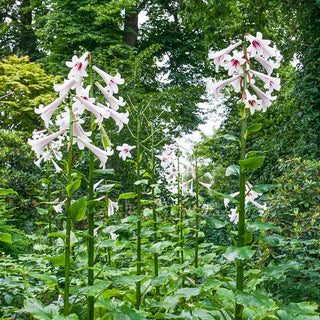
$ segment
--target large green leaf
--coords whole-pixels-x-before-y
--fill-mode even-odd
[[[260,156],[261,157],[251,157],[243,160],[239,160],[239,165],[241,166],[242,170],[247,171],[255,170],[262,166],[263,163],[265,158]]]
[[[0,188],[0,196],[11,194],[14,194],[18,195],[18,193],[12,189],[6,189]]]
[[[278,226],[275,226],[267,223],[259,222],[261,221],[258,221],[254,222],[247,222],[247,229],[250,231],[256,231],[261,230],[259,231],[272,230],[276,230],[280,231],[282,229]]]
[[[186,297],[184,298],[189,299],[193,296],[198,296],[200,293],[200,288],[180,288],[182,289],[178,289],[174,294],[182,297]]]
[[[25,311],[31,313],[34,318],[41,320],[50,320],[55,318],[53,317],[59,315],[59,308],[57,305],[53,305],[43,306],[38,300],[34,299],[27,299],[24,305]]]
[[[137,195],[137,194],[133,192],[128,192],[130,193],[126,193],[120,194],[118,200],[123,199],[131,199],[136,197]]]
[[[242,292],[238,291],[235,296],[236,296],[236,302],[240,304],[249,307],[257,307],[255,308],[264,307],[270,308],[276,303],[270,299],[267,294],[262,292],[258,291],[251,293]]]
[[[251,258],[254,255],[255,251],[256,250],[252,250],[247,246],[241,247],[237,247],[229,246],[223,255],[227,260],[232,261],[238,259],[242,260]]]
[[[226,135],[221,136],[227,140],[232,141],[237,141],[238,143],[239,139],[239,138],[233,135],[229,134],[224,134]]]
[[[77,221],[81,221],[84,217],[87,209],[87,201],[85,197],[83,197],[73,202],[70,207],[70,215],[73,223]]]
[[[74,181],[66,187],[67,193],[70,198],[75,190],[76,191],[79,188],[81,184],[81,180],[79,179],[75,181]]]
[[[227,176],[234,175],[239,176],[240,172],[240,166],[236,165],[231,165],[227,167],[225,175]]]

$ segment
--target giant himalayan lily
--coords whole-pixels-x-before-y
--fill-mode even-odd
[[[35,110],[34,110],[36,114],[41,114],[41,117],[45,123],[45,127],[48,128],[50,124],[52,124],[51,118],[53,114],[56,110],[57,108],[66,97],[68,94],[68,92],[64,92],[61,96],[51,103],[45,107],[42,106],[44,105],[40,105],[38,109],[36,107]]]
[[[272,101],[276,100],[277,96],[271,96],[271,94],[265,93],[257,87],[254,84],[250,83],[250,87],[255,91],[257,95],[261,100],[262,101],[261,105],[261,109],[264,113],[271,104],[271,100]]]
[[[119,106],[124,106],[126,103],[121,96],[119,99],[115,98],[112,94],[112,92],[108,87],[108,86],[104,88],[104,87],[99,84],[101,83],[96,82],[95,84],[103,94],[111,108],[116,111],[119,109]]]
[[[88,140],[78,136],[79,137],[75,137],[75,141],[78,142],[78,141],[91,151],[100,161],[100,167],[104,168],[107,161],[108,157],[109,156],[113,155],[114,152],[110,147],[105,151],[91,144]]]
[[[225,59],[225,56],[237,47],[242,44],[242,42],[241,40],[236,43],[222,50],[215,52],[209,52],[209,58],[214,60],[214,62],[216,66],[216,72],[218,72],[218,69],[221,64],[222,66]]]
[[[243,52],[233,52],[233,56],[229,55],[230,54],[226,55],[225,59],[226,63],[225,62],[224,67],[227,71],[228,69],[228,75],[230,76],[243,73],[243,67],[242,67],[246,61],[243,57]]]
[[[131,146],[125,143],[121,146],[117,146],[116,149],[116,150],[120,151],[119,156],[120,157],[125,161],[127,157],[128,158],[132,158],[132,156],[130,152],[132,150],[137,147],[135,146]]]
[[[261,32],[257,32],[256,37],[253,36],[249,34],[246,35],[246,39],[251,43],[247,50],[251,57],[255,57],[257,54],[261,55],[267,59],[271,56],[276,56],[276,49],[269,46],[271,42],[270,40],[263,40],[262,38],[262,34]]]
[[[93,66],[93,70],[95,70],[103,79],[107,85],[114,93],[118,93],[118,84],[124,84],[124,78],[123,80],[118,72],[114,77],[110,75],[104,71],[95,66]]]
[[[241,86],[241,80],[240,75],[234,75],[233,77],[226,80],[223,80],[216,83],[212,83],[211,78],[208,82],[207,85],[207,89],[208,91],[214,93],[212,94],[218,95],[223,88],[230,84],[233,86],[236,92],[240,92]]]
[[[265,88],[271,93],[274,91],[272,90],[280,91],[281,86],[280,85],[280,78],[276,77],[274,77],[252,70],[248,71],[253,75],[257,76],[259,78],[264,82],[265,82],[264,88]]]
[[[64,134],[65,130],[65,129],[58,131],[47,136],[37,137],[33,140],[32,139],[28,139],[28,144],[31,145],[32,150],[35,152],[38,157],[42,154],[45,147],[55,139],[61,135]]]
[[[72,62],[68,61],[66,61],[66,65],[71,69],[68,75],[68,78],[70,79],[74,78],[77,82],[81,82],[83,77],[87,77],[88,75],[86,71],[86,66],[87,68],[88,63],[86,60],[87,58],[89,53],[87,52],[85,52],[79,59],[75,54],[72,58]]]

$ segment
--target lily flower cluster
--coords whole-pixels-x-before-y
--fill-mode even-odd
[[[109,146],[105,151],[93,145],[90,138],[92,131],[86,132],[82,127],[88,114],[91,113],[95,116],[95,122],[101,127],[103,119],[112,118],[121,131],[124,124],[128,124],[129,118],[129,113],[118,113],[119,106],[124,106],[125,103],[122,97],[117,98],[113,95],[118,93],[118,85],[125,83],[118,72],[114,77],[93,65],[93,70],[97,72],[105,82],[105,87],[97,82],[95,84],[102,93],[106,100],[105,105],[99,103],[95,104],[95,99],[89,96],[91,86],[89,85],[84,88],[84,78],[88,76],[86,69],[88,65],[87,60],[89,53],[85,52],[80,58],[73,56],[72,61],[67,61],[66,65],[71,69],[63,84],[58,84],[54,85],[54,89],[60,96],[54,101],[46,106],[41,105],[35,109],[35,113],[40,114],[49,133],[46,136],[45,131],[35,131],[32,138],[28,142],[37,155],[38,159],[35,163],[39,166],[41,162],[50,160],[54,165],[57,172],[61,170],[54,160],[61,160],[63,154],[58,150],[62,147],[62,142],[65,138],[72,122],[72,127],[73,143],[77,143],[80,150],[87,148],[100,160],[101,167],[104,167],[109,156],[115,152]],[[124,144],[123,147],[117,148],[120,152],[120,156],[125,160],[124,151],[123,149],[134,148]],[[52,132],[49,128],[52,124],[58,131]],[[72,111],[66,104],[72,104]],[[55,113],[55,120],[52,119]],[[129,157],[130,153],[125,155]]]
[[[161,160],[161,165],[164,170],[165,174],[165,179],[167,183],[166,187],[174,194],[178,194],[177,179],[182,176],[182,181],[191,176],[191,178],[181,184],[181,188],[182,192],[190,194],[191,196],[195,196],[195,192],[193,190],[193,186],[196,179],[196,172],[195,165],[190,163],[180,156],[180,151],[174,146],[165,146],[164,152],[160,155],[156,155],[157,158]],[[211,185],[200,181],[198,183],[207,188],[210,188]],[[179,158],[179,167],[178,164],[178,156]],[[187,152],[191,152],[188,149]]]
[[[265,112],[271,104],[277,97],[272,95],[274,90],[280,91],[280,78],[271,76],[274,69],[279,68],[282,57],[275,46],[270,46],[271,40],[262,39],[262,33],[258,32],[255,37],[247,33],[245,38],[250,44],[247,48],[241,51],[234,50],[242,44],[241,40],[234,44],[220,51],[209,53],[209,58],[213,60],[217,73],[220,66],[226,70],[231,78],[215,83],[210,80],[207,85],[208,91],[217,95],[228,85],[232,85],[235,91],[242,93],[241,101],[245,103],[245,107],[250,110],[251,114],[261,110]],[[252,63],[252,59],[256,60],[267,73],[262,73],[251,69]],[[263,82],[265,91],[262,90],[255,85],[255,79],[259,78]],[[247,87],[242,89],[245,76],[247,80]]]
[[[267,211],[267,207],[265,203],[262,205],[255,201],[258,197],[262,195],[261,193],[257,193],[256,191],[252,190],[253,186],[248,182],[246,184],[246,188],[245,205],[247,205],[250,203],[256,207],[259,211],[262,214],[266,209]],[[228,215],[231,222],[234,222],[234,224],[237,224],[239,220],[238,208],[231,208],[231,213]],[[229,207],[230,199],[226,198],[224,200],[224,204],[226,208]],[[235,192],[235,193],[228,195],[231,197],[235,197],[240,194],[238,193],[240,192]]]

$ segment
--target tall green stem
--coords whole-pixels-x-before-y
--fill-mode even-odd
[[[137,186],[137,213],[139,218],[137,224],[137,275],[141,275],[141,259],[142,261],[141,252],[141,188],[139,183]],[[136,167],[137,171],[136,174],[137,180],[140,180],[140,165],[141,161],[140,156],[140,114],[138,111],[137,120],[137,128],[136,135],[137,143],[136,147],[137,153],[137,160]],[[141,282],[137,280],[136,289],[136,308],[138,309],[140,308],[141,300]]]
[[[69,300],[70,278],[70,264],[71,246],[70,242],[71,224],[71,215],[70,211],[71,203],[71,194],[67,195],[66,209],[66,213],[67,217],[66,222],[66,228],[65,251],[65,278],[64,301],[64,314],[66,317],[69,313]],[[72,148],[73,140],[73,119],[72,106],[71,102],[69,107],[70,117],[69,139],[68,150],[68,154],[67,177],[67,185],[70,185],[72,182],[72,170],[73,152]]]
[[[92,286],[94,283],[94,206],[90,205],[88,209],[88,230],[89,234],[87,252],[88,250],[88,286]],[[94,154],[90,152],[89,159],[89,187],[88,185],[89,190],[88,199],[91,204],[94,199],[94,178],[93,174],[94,166]],[[94,320],[94,296],[88,296],[87,301],[87,305],[88,311],[87,310],[88,320]],[[89,60],[90,66],[90,79],[91,91],[92,89],[93,81],[92,76],[91,59],[91,55]],[[91,112],[90,121],[90,130],[93,131],[94,123],[94,117]]]
[[[195,174],[196,200],[195,208],[196,214],[196,223],[195,227],[196,231],[195,238],[195,258],[194,265],[195,263],[195,268],[198,268],[199,262],[198,263],[199,249],[199,189],[198,172],[198,168],[197,157],[195,160]]]
[[[183,244],[183,217],[182,202],[181,183],[180,163],[180,151],[178,148],[177,152],[178,172],[178,210],[179,216],[178,231],[179,243],[181,248],[180,252],[181,256],[181,263],[185,262],[184,261]]]
[[[239,203],[239,211],[238,234],[238,239],[237,246],[242,248],[245,244],[244,238],[245,234],[245,213],[246,211],[245,206],[246,186],[245,188],[246,179],[245,170],[241,167],[239,182],[240,186]],[[245,136],[247,124],[246,117],[246,112],[244,104],[241,104],[241,108],[240,112],[241,118],[241,123],[240,146],[240,160],[244,160],[246,153],[246,138]],[[243,291],[244,287],[244,261],[239,259],[237,262],[236,273],[237,271],[236,280],[236,289],[239,291]],[[235,320],[243,320],[243,305],[237,304],[235,306]],[[244,93],[247,87],[247,82],[246,65],[245,63],[243,68],[244,72],[244,76],[243,81],[242,93]],[[244,53],[246,58],[246,49],[244,46]]]
[[[151,152],[151,173],[152,195],[152,201],[153,223],[153,244],[157,243],[158,239],[158,234],[157,215],[155,201],[155,165],[154,134],[154,125],[152,122],[151,127],[151,141],[152,145]],[[154,275],[157,277],[159,274],[159,270],[158,253],[154,252]],[[158,297],[159,295],[159,286],[156,286],[156,293]]]

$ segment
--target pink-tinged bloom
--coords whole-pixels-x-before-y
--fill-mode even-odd
[[[128,124],[129,120],[129,114],[128,110],[126,113],[119,113],[116,111],[110,108],[108,108],[103,105],[99,103],[98,102],[98,106],[102,108],[105,108],[107,114],[106,118],[111,117],[116,123],[116,124],[119,128],[118,132],[120,132],[122,129],[124,124]]]
[[[61,203],[57,205],[53,205],[54,210],[58,213],[62,213],[63,209],[62,204]]]
[[[261,79],[265,84],[264,88],[266,88],[270,93],[274,90],[280,91],[281,86],[280,85],[280,78],[272,77],[256,71],[252,70],[249,71],[249,72],[254,75]]]
[[[110,75],[104,71],[95,66],[93,66],[93,70],[95,70],[103,79],[107,85],[114,93],[118,93],[118,84],[124,84],[124,78],[123,80],[118,72],[114,77]]]
[[[122,146],[118,146],[117,145],[116,150],[120,151],[119,156],[123,160],[125,161],[127,157],[128,158],[132,158],[132,156],[130,152],[132,150],[137,147],[135,146],[130,146],[127,144],[123,144]]]
[[[88,100],[82,98],[78,96],[75,96],[75,98],[81,102],[85,107],[88,111],[92,112],[96,118],[96,122],[100,124],[103,120],[103,118],[108,118],[109,116],[109,114],[106,108],[103,106],[99,104],[99,107]]]
[[[272,96],[262,91],[257,87],[251,83],[250,85],[254,91],[255,91],[257,95],[261,100],[261,109],[264,113],[271,104],[271,101],[273,101],[278,97],[276,96]]]
[[[62,84],[56,84],[54,85],[54,89],[57,93],[58,91],[60,96],[61,96],[68,92],[71,88],[72,89],[76,88],[77,81],[73,78],[72,79],[64,80],[64,83]]]
[[[124,106],[126,103],[121,96],[119,99],[115,98],[113,95],[111,90],[107,88],[109,87],[108,86],[104,88],[97,82],[95,84],[103,94],[111,108],[116,111],[119,109],[119,106]]]
[[[245,64],[246,60],[243,57],[243,52],[234,52],[232,57],[231,55],[226,55],[225,60],[227,61],[226,62],[224,66],[225,69],[228,70],[228,75],[231,76],[235,74],[236,73],[240,74],[243,73],[243,67],[241,67]]]
[[[74,141],[78,142],[78,139],[82,145],[83,144],[86,147],[99,159],[101,164],[99,165],[102,167],[104,167],[106,162],[108,158],[108,156],[112,155],[115,152],[109,148],[105,151],[93,145],[86,140],[81,137],[78,137],[74,139],[76,140]]]
[[[235,223],[233,224],[238,224],[239,220],[239,214],[237,212],[237,208],[233,208],[235,209],[231,209],[231,213],[228,216],[231,222]]]
[[[110,232],[110,235],[112,240],[116,240],[117,239],[119,235],[114,233]]]
[[[273,72],[273,69],[276,69],[280,67],[279,63],[274,62],[271,60],[264,59],[263,57],[256,55],[254,58],[262,65],[269,75]]]
[[[112,199],[108,199],[108,216],[110,216],[114,215],[115,211],[117,211],[119,207],[117,202],[114,202],[110,200]]]
[[[211,185],[211,184],[201,182],[200,180],[199,183],[203,186],[208,189],[210,189]]]
[[[242,42],[241,40],[236,43],[222,50],[215,52],[210,52],[209,55],[209,59],[213,59],[216,66],[216,72],[218,72],[218,69],[220,65],[222,65],[225,59],[225,56],[238,46],[242,44]]]
[[[89,132],[85,132],[82,127],[80,121],[74,121],[73,124],[73,136],[81,139],[75,139],[75,142],[77,142],[79,149],[82,150],[84,149],[85,144],[82,143],[83,140],[90,144],[91,140],[89,137],[92,133],[91,131]]]
[[[246,97],[244,101],[243,101],[245,104],[245,108],[249,109],[252,115],[253,114],[257,111],[262,109],[261,105],[262,103],[262,101],[257,99],[256,95],[251,95],[249,91],[247,89],[246,91]]]
[[[164,155],[161,156],[157,155],[156,156],[157,158],[161,160],[161,165],[163,168],[167,168],[172,162],[173,161],[172,156]]]
[[[86,66],[87,68],[88,63],[86,60],[88,56],[88,52],[85,52],[79,59],[75,54],[72,58],[72,62],[68,61],[67,60],[66,65],[71,69],[68,75],[69,80],[70,79],[74,78],[77,82],[81,82],[83,77],[87,77],[88,75],[86,71]]]
[[[272,42],[269,40],[263,40],[262,38],[262,34],[261,32],[257,32],[256,37],[255,37],[251,35],[250,34],[246,35],[246,39],[251,43],[247,50],[251,57],[255,57],[258,54],[263,56],[267,59],[271,56],[276,56],[276,52],[275,48],[270,47],[269,44]]]
[[[170,181],[174,180],[178,173],[178,172],[177,168],[173,166],[174,167],[170,167],[169,170],[167,177],[166,175],[166,180],[169,181]]]
[[[240,91],[240,79],[241,79],[239,75],[236,75],[226,80],[223,80],[213,84],[212,82],[208,82],[207,87],[208,91],[214,93],[212,94],[218,95],[223,88],[230,84],[232,84],[233,85],[236,92]]]
[[[102,179],[100,180],[96,183],[93,185],[93,190],[95,191],[98,187],[104,180],[105,179]]]
[[[182,190],[184,190],[191,184],[192,187],[192,182],[195,180],[193,178],[185,182],[181,185]]]
[[[47,136],[42,137],[34,140],[28,139],[28,144],[31,145],[32,149],[37,155],[38,156],[42,154],[45,147],[56,138],[63,134],[66,131],[64,130],[60,130],[60,131],[53,133]]]
[[[89,97],[91,86],[89,85],[85,88],[81,87],[77,88],[76,93],[76,95],[80,97],[85,100],[89,101],[90,103],[94,104],[95,100],[95,98],[91,98]],[[84,112],[85,107],[83,103],[80,101],[74,98],[74,102],[75,101],[72,106],[72,111],[77,114],[80,115]]]
[[[39,109],[35,109],[35,113],[37,114],[41,114],[41,118],[43,119],[45,123],[45,127],[47,127],[48,128],[50,123],[52,123],[51,120],[51,118],[53,114],[56,110],[57,108],[67,95],[67,93],[65,93],[62,95],[57,99],[45,107],[39,106]]]

